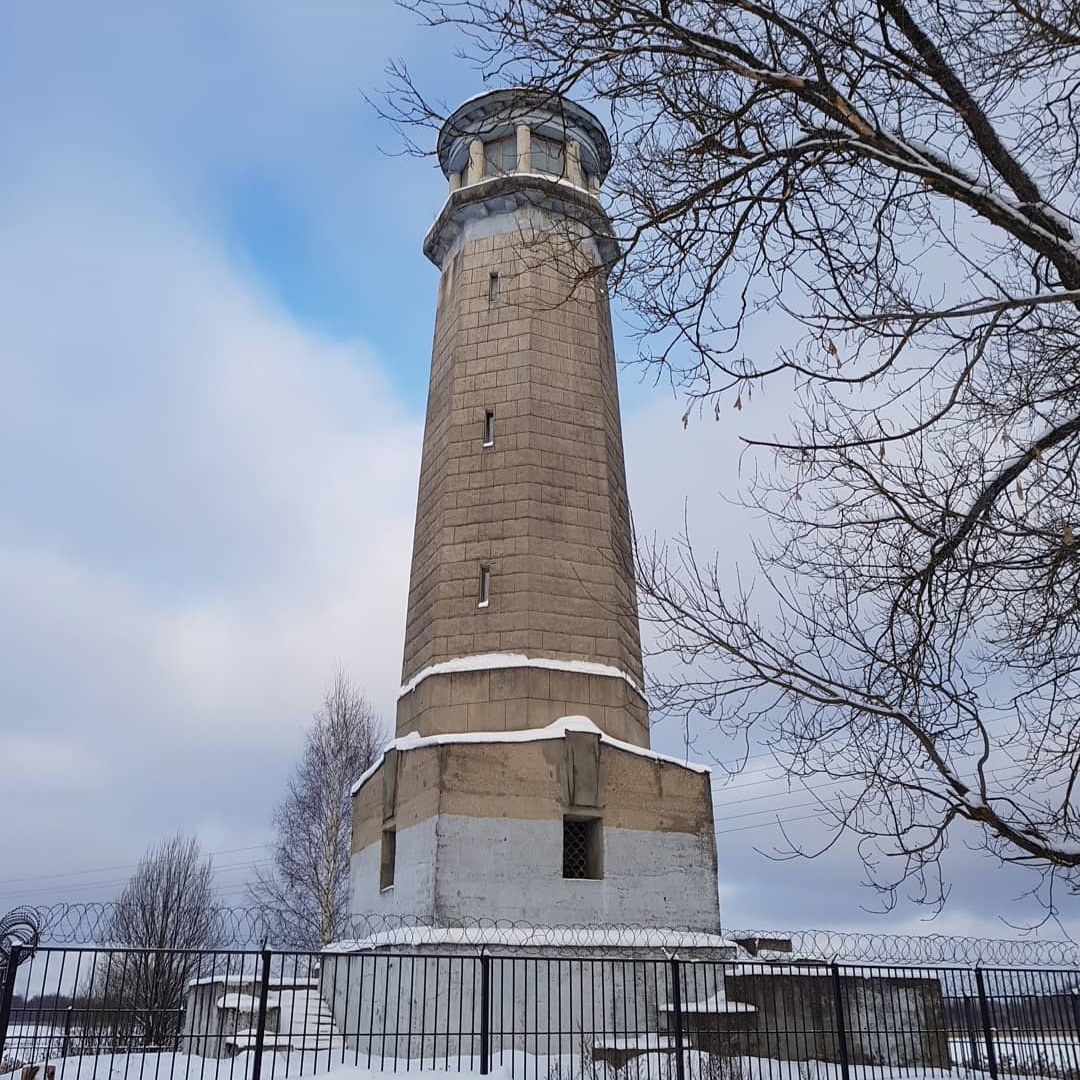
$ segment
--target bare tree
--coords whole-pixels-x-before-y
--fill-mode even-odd
[[[940,858],[957,826],[1002,860],[1037,870],[1052,909],[1054,880],[1080,883],[1080,833],[1075,796],[1080,764],[1080,501],[1077,462],[1080,447],[1080,7],[1064,0],[412,0],[406,5],[432,24],[455,26],[485,78],[539,92],[572,92],[605,105],[622,147],[607,185],[608,211],[622,254],[605,268],[642,327],[642,359],[687,395],[686,423],[735,408],[745,417],[764,386],[794,387],[795,403],[786,430],[760,430],[745,442],[757,453],[740,499],[768,516],[754,564],[735,581],[687,540],[642,546],[642,617],[657,624],[662,645],[681,666],[657,696],[661,707],[711,717],[729,734],[763,741],[790,775],[805,785],[838,835],[856,833],[872,880],[892,899],[903,882],[928,903],[944,902]],[[406,130],[441,118],[400,65],[384,109]],[[788,324],[792,345],[771,356],[747,356],[743,344],[765,319]]]
[[[256,881],[251,888],[252,897],[283,942],[293,946],[319,947],[339,935],[346,924],[351,843],[351,784],[376,761],[386,742],[386,733],[376,713],[342,670],[338,670],[307,734],[303,753],[290,779],[287,794],[274,811],[273,822],[276,831],[271,868],[256,868]]]
[[[215,932],[212,860],[203,856],[197,839],[178,834],[149,849],[111,910],[105,933],[106,944],[126,948],[98,959],[80,993],[80,1015],[101,1045],[157,1047],[169,1046],[178,1033],[189,981],[198,966],[195,951],[214,945]]]

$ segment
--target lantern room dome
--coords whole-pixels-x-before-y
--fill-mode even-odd
[[[532,171],[558,173],[565,148],[570,143],[576,144],[582,172],[598,187],[611,167],[611,146],[603,125],[593,113],[567,98],[551,92],[525,87],[510,87],[481,93],[465,101],[450,114],[440,130],[437,141],[437,153],[443,173],[451,180],[469,166],[471,145],[476,139],[484,143],[490,169],[502,172]],[[517,133],[520,128],[527,128],[531,137],[531,158],[526,171],[511,155],[516,154],[522,145]]]

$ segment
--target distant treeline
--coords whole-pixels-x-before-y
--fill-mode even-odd
[[[65,1009],[74,1004],[74,998],[70,995],[55,993],[35,995],[27,998],[15,992],[12,998],[12,1009],[13,1019],[18,1011],[25,1010],[38,1012]]]
[[[1056,1030],[1080,1036],[1080,1000],[1072,993],[1018,995],[1004,999],[995,997],[988,1001],[991,1027],[997,1030]],[[949,1028],[964,1030],[974,1025],[977,1030],[981,1028],[982,1021],[978,996],[962,997],[951,997],[944,999]]]

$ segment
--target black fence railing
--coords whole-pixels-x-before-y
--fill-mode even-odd
[[[8,970],[0,992],[0,1072],[39,1067],[36,1076],[68,1080],[264,1080],[323,1073],[342,1065],[378,1070],[501,1071],[524,1080],[588,1080],[615,1075],[666,1080],[855,1080],[872,1076],[1030,1076],[1080,1080],[1080,972],[1073,969],[987,969],[778,962],[671,957],[655,950],[464,949],[455,945],[346,951],[165,950],[40,947]]]

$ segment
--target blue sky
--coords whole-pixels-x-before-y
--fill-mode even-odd
[[[406,56],[427,90],[451,104],[479,88],[446,35],[420,28],[389,0],[8,1],[0,7],[0,343],[0,757],[6,782],[0,844],[0,907],[59,898],[109,898],[146,845],[175,829],[197,833],[217,858],[223,898],[238,902],[310,715],[336,663],[341,663],[389,718],[398,682],[409,554],[436,284],[420,243],[446,192],[433,160],[391,155],[397,139],[366,102],[390,57]],[[621,382],[629,479],[638,527],[667,536],[679,531],[685,504],[698,537],[732,564],[746,555],[752,525],[718,498],[738,491],[738,425],[784,422],[783,402],[759,403],[723,424],[680,424],[683,406],[627,369]],[[859,866],[847,847],[814,864],[770,862],[756,852],[779,839],[763,809],[791,817],[802,798],[761,772],[716,795],[725,922],[729,925],[883,925],[864,912]],[[956,847],[957,896],[935,930],[994,931],[1021,883]],[[890,926],[916,927],[919,912],[908,904],[889,917]],[[656,743],[677,750],[679,732],[660,728]]]

